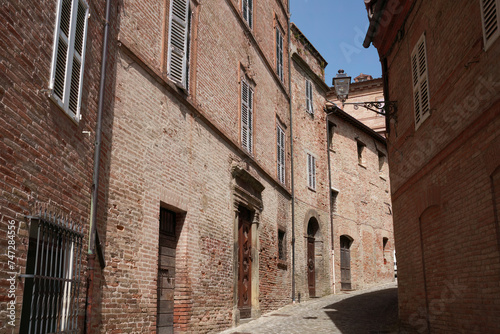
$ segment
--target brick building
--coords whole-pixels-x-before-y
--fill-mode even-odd
[[[498,296],[500,292],[500,228],[499,224],[500,172],[500,89],[498,82],[500,71],[499,57],[500,53],[500,3],[494,0],[457,3],[446,1],[366,1],[371,22],[364,45],[374,44],[382,61],[386,100],[398,101],[398,111],[391,118],[388,140],[389,159],[396,245],[398,259],[399,313],[401,322],[409,331],[421,333],[437,332],[500,333]]]
[[[92,300],[85,300],[91,209],[93,190],[94,159],[98,110],[109,107],[109,103],[99,98],[105,19],[105,3],[101,1],[4,1],[0,10],[0,139],[0,235],[1,249],[0,326],[2,332],[31,333],[42,328],[44,332],[84,328],[86,301],[93,305]],[[104,152],[109,146],[108,137],[103,137],[101,142]],[[108,85],[102,92],[111,95]]]
[[[136,1],[50,0],[36,5],[12,1],[2,7],[2,47],[0,60],[1,188],[1,217],[2,249],[16,243],[15,255],[7,252],[2,263],[1,330],[14,328],[14,333],[31,333],[46,326],[47,331],[73,330],[90,333],[135,332],[182,333],[216,332],[286,304],[300,296],[304,298],[323,296],[339,288],[340,256],[338,230],[368,244],[376,261],[359,261],[371,273],[381,271],[378,238],[383,234],[359,235],[347,228],[331,229],[337,218],[332,217],[327,118],[324,108],[328,87],[324,82],[325,61],[297,28],[290,25],[288,0],[254,2],[250,0],[201,2],[194,0]],[[368,281],[354,265],[353,289],[386,279],[380,275]],[[336,183],[342,194],[352,191],[355,186]],[[380,141],[378,137],[361,129],[360,135]],[[345,132],[362,125],[345,122]],[[354,146],[346,147],[346,154],[356,155]],[[293,41],[293,56],[288,54],[290,37]],[[11,286],[17,299],[9,297]],[[9,283],[12,271],[17,279]],[[359,260],[353,250],[353,263]]]
[[[375,102],[383,101],[383,82],[381,78],[374,79],[369,75],[361,74],[352,80],[355,81],[351,83],[349,93],[349,103],[366,102],[366,101]],[[373,112],[362,107],[355,109],[354,105],[347,104],[341,109],[344,111],[383,136],[385,136],[386,122],[384,116]],[[336,94],[334,89],[330,89],[327,95],[327,99],[340,106],[341,102],[337,100]]]
[[[385,117],[376,117],[377,124],[372,119],[373,111],[351,110],[352,116],[328,103],[324,98],[331,95],[332,89],[324,83],[324,69],[326,62],[314,47],[296,26],[292,23],[292,96],[294,152],[294,184],[295,204],[297,292],[310,297],[311,281],[321,286],[321,295],[337,291],[355,289],[394,280],[393,237],[386,145],[385,139],[367,125],[372,125],[378,130],[385,129]],[[382,98],[381,79],[352,84],[360,98]],[[310,244],[314,242],[315,266],[315,278],[303,273],[310,262]],[[314,165],[315,178],[309,179],[311,159]]]

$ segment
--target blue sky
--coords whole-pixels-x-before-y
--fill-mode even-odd
[[[325,70],[325,81],[331,87],[332,77],[336,75],[339,69],[344,69],[346,73],[353,78],[362,73],[371,75],[375,78],[381,77],[381,67],[377,51],[372,45],[366,50],[362,45],[368,26],[367,14],[363,0],[290,0],[291,19],[326,60],[328,64]]]

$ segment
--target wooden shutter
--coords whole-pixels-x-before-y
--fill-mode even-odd
[[[313,189],[315,189],[316,176],[315,167],[315,157],[310,154],[307,155],[308,159],[308,186]]]
[[[484,45],[485,50],[497,39],[500,34],[500,0],[480,0],[481,5],[482,25],[483,29]]]
[[[72,117],[76,120],[80,120],[80,112],[81,96],[84,68],[88,15],[88,4],[83,0],[60,0],[58,4],[58,12],[56,24],[56,30],[54,42],[53,59],[51,73],[51,78],[49,86],[52,91],[52,95],[56,102]]]
[[[189,0],[172,0],[170,11],[169,31],[168,50],[168,58],[167,65],[169,78],[182,88],[186,89],[187,85],[187,63],[188,45],[189,23]]]
[[[313,105],[312,100],[313,102],[312,95],[312,84],[310,80],[306,80],[306,111],[312,114],[314,112],[313,107]]]
[[[278,180],[283,184],[285,184],[285,135],[283,130],[278,125],[277,130],[277,168]]]
[[[278,26],[276,26],[276,59],[277,73],[282,82],[283,80],[283,37],[280,30]]]
[[[430,101],[428,81],[428,73],[426,51],[425,33],[423,34],[414,49],[411,56],[412,75],[413,87],[413,94],[415,114],[415,128],[417,129],[421,124],[430,114]]]
[[[241,142],[243,147],[250,153],[252,152],[252,142],[253,140],[252,135],[252,131],[253,123],[252,125],[253,111],[253,91],[245,80],[242,80],[241,85]]]

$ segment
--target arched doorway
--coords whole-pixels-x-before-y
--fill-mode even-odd
[[[319,224],[315,217],[311,217],[308,224],[307,231],[307,271],[308,283],[309,297],[316,297],[316,270],[315,251],[315,241],[319,228]]]
[[[349,236],[343,235],[340,238],[341,264],[340,262],[341,272],[341,290],[351,290],[352,288],[351,282],[350,249],[353,240]]]

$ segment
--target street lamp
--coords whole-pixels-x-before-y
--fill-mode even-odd
[[[361,106],[378,114],[384,115],[389,118],[395,117],[395,114],[397,110],[397,101],[370,101],[366,102],[346,103],[345,101],[347,100],[350,87],[350,83],[351,77],[347,76],[344,72],[344,70],[340,69],[337,75],[332,79],[332,83],[334,86],[338,100],[341,101],[343,106],[346,104],[353,105],[356,110]]]

